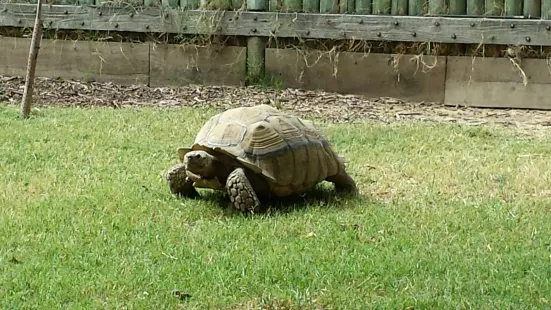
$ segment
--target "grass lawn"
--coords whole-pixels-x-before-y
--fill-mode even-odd
[[[0,105],[0,309],[155,309],[199,309],[216,308],[239,309],[271,305],[293,309],[325,308],[344,309],[444,309],[461,308],[484,309],[551,308],[551,138],[522,136],[509,129],[424,123],[333,125],[322,126],[337,150],[349,159],[349,169],[361,189],[362,197],[351,199],[331,196],[331,186],[322,187],[319,194],[269,215],[245,216],[227,211],[227,201],[205,190],[203,200],[180,200],[171,196],[160,174],[177,160],[176,148],[191,143],[197,130],[214,111],[203,109],[43,109],[28,121],[19,120],[17,108]],[[189,298],[176,298],[173,289],[189,294]]]

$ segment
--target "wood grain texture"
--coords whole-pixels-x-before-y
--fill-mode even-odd
[[[408,0],[392,0],[391,3],[392,7],[391,11],[391,15],[407,15],[408,11]]]
[[[320,0],[320,12],[323,13],[339,13],[339,0]]]
[[[246,3],[246,8],[249,10],[259,11],[264,10],[268,8],[269,4],[267,0],[247,0]],[[237,7],[238,8],[241,6]]]
[[[197,0],[179,0],[179,4],[182,9],[189,10],[193,10],[198,8],[199,6],[199,1]],[[148,0],[150,1],[152,0]]]
[[[551,0],[542,0],[541,14],[543,19],[551,19]],[[509,0],[511,1],[513,0]]]
[[[176,86],[193,84],[212,85],[240,85],[245,78],[246,72],[246,47],[219,47],[215,46],[205,47],[201,47],[190,45],[162,44],[155,47],[151,46],[150,67],[150,86],[154,87],[167,85]]]
[[[303,10],[304,12],[315,13],[319,13],[320,11],[320,0],[304,0],[302,1],[303,5]]]
[[[528,20],[492,18],[471,18],[359,15],[291,13],[214,11],[208,12],[198,10],[184,11],[168,9],[150,8],[136,9],[128,8],[69,6],[44,7],[45,28],[145,32],[192,34],[208,34],[254,36],[300,37],[305,38],[348,39],[352,38],[379,41],[392,41],[460,43],[469,43],[535,45],[551,46],[551,32],[545,28],[551,29],[551,20]],[[7,4],[0,7],[7,9],[6,13],[0,9],[0,26],[32,27],[34,18],[33,5],[23,4]],[[338,1],[326,0],[335,4],[338,11]],[[515,28],[510,27],[511,22],[516,24]],[[417,36],[411,36],[412,31]]]
[[[523,1],[521,0],[505,0],[505,15],[508,16],[517,16],[522,15],[522,7]]]
[[[355,13],[358,14],[371,14],[371,0],[355,0]]]
[[[425,0],[408,0],[408,15],[413,16],[417,16],[424,15],[428,10],[428,6],[429,5],[425,6]],[[427,3],[428,5],[428,0]]]
[[[470,15],[483,15],[485,11],[485,0],[467,0],[467,14]]]
[[[523,11],[525,17],[533,18],[536,17],[540,17],[541,15],[541,1],[539,0],[524,0]]]
[[[445,14],[447,13],[446,2],[445,0],[429,0],[429,14],[434,15],[441,14]]]
[[[85,81],[110,81],[121,84],[149,84],[149,44],[138,44],[134,45],[127,43],[51,40],[42,39],[40,50],[38,57],[36,71],[36,76],[45,77],[71,79],[77,79]],[[30,44],[30,38],[13,38],[5,37],[0,39],[0,66],[0,75],[25,76],[26,66]]]
[[[261,78],[264,74],[265,66],[265,53],[266,39],[262,37],[251,37],[247,39],[247,58],[246,56],[247,63],[247,74],[250,78],[257,79]]]
[[[391,55],[354,53],[344,52],[339,53],[337,62],[331,61],[329,56],[320,52],[303,55],[292,49],[271,49],[266,49],[266,75],[282,82],[285,87],[331,91],[342,93],[359,94],[376,97],[383,96],[388,96],[411,100],[421,100],[438,102],[442,103],[444,99],[444,89],[446,61],[446,57],[438,57],[426,56],[422,58],[425,63],[433,68],[429,69],[415,59],[422,60],[411,55],[405,55],[400,58],[395,58]]]
[[[456,15],[463,15],[466,13],[466,9],[467,1],[465,0],[449,0],[449,14]]]
[[[356,39],[373,40],[423,42],[506,44],[538,45],[551,46],[551,25],[551,21],[543,20],[515,20],[495,18],[461,18],[439,17],[360,15],[289,13],[255,12],[206,12],[199,10],[185,11],[154,8],[133,9],[127,8],[67,6],[44,7],[45,28],[149,32],[160,32],[190,34],[208,34],[254,36],[265,36],[339,39]],[[7,8],[7,12],[0,11],[0,26],[31,27],[34,18],[33,5],[17,4],[0,5]],[[510,27],[511,22],[516,24],[515,28]],[[334,1],[337,9],[339,1]],[[412,31],[417,36],[411,36]]]
[[[551,100],[549,100],[549,89],[551,89],[551,77],[550,68],[545,59],[523,59],[521,66],[528,79],[527,87],[523,85],[523,80],[519,70],[514,67],[509,59],[501,58],[475,58],[473,63],[473,57],[457,57],[448,57],[445,101],[445,105],[454,105],[484,107],[515,108],[551,109]]]
[[[283,11],[288,12],[298,12],[302,11],[302,0],[283,0]]]
[[[379,15],[387,15],[391,14],[391,0],[372,0],[372,14]]]

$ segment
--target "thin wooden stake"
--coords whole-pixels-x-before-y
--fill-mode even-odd
[[[42,30],[43,26],[41,17],[42,9],[42,4],[43,0],[38,0],[37,5],[35,22],[32,36],[31,41],[28,62],[27,67],[26,78],[23,96],[22,98],[20,116],[24,119],[28,118],[30,114],[33,92],[33,87],[38,53],[39,51],[42,34]]]

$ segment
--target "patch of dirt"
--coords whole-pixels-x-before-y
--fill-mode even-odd
[[[471,125],[494,124],[527,129],[533,129],[551,126],[551,111],[508,109],[490,109],[484,108],[450,107],[428,102],[409,102],[394,98],[368,98],[364,96],[347,95],[317,91],[307,91],[294,89],[274,90],[251,86],[247,87],[211,86],[192,85],[183,87],[162,87],[152,88],[145,86],[124,86],[111,83],[89,82],[43,78],[37,78],[34,95],[37,100],[34,106],[75,106],[84,107],[103,106],[117,108],[132,106],[181,107],[211,107],[222,109],[240,106],[249,106],[262,103],[273,104],[284,110],[303,116],[321,117],[337,123],[348,123],[369,120],[387,123],[409,121],[423,121],[457,123]],[[19,104],[23,93],[24,79],[19,77],[0,76],[0,101],[7,101],[14,104]]]

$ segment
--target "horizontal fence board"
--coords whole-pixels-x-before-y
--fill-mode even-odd
[[[41,43],[40,50],[37,60],[36,75],[45,77],[83,80],[84,81],[108,81],[120,84],[148,84],[149,74],[149,44],[140,44],[82,41],[58,40],[48,40],[44,39]],[[0,39],[0,75],[25,76],[31,38],[17,38],[5,37]]]
[[[215,85],[232,85],[239,86],[246,76],[246,47],[214,46],[202,47],[186,44],[181,45],[171,44],[160,44],[151,47],[150,74],[150,86],[154,87],[161,86],[179,86],[192,84]]]
[[[551,68],[546,59],[525,59],[521,61],[521,66],[527,77],[528,83],[524,87],[522,75],[509,59],[501,58],[478,58],[466,57],[456,56],[458,57],[448,57],[445,101],[446,105],[454,105],[481,107],[506,108],[551,109],[551,100],[549,100],[549,91],[551,87]]]
[[[421,42],[427,41],[449,43],[535,45],[551,46],[551,20],[487,18],[427,17],[411,16],[357,15],[257,12],[211,11],[192,10],[188,11],[164,8],[152,8],[73,6],[56,5],[51,7],[45,6],[43,14],[45,28],[117,31],[226,35],[277,37],[292,37],[328,39],[354,39],[363,40]],[[0,8],[0,26],[32,27],[35,19],[34,5],[24,4],[2,4]]]
[[[409,100],[443,102],[445,81],[446,57],[404,55],[395,57],[384,54],[369,54],[345,52],[330,56],[325,52],[309,50],[307,56],[294,49],[280,49],[268,48],[266,52],[266,73],[268,77],[272,77],[281,81],[285,87],[300,88],[311,90],[322,90],[336,92],[366,95],[375,97],[384,96],[396,97]]]

